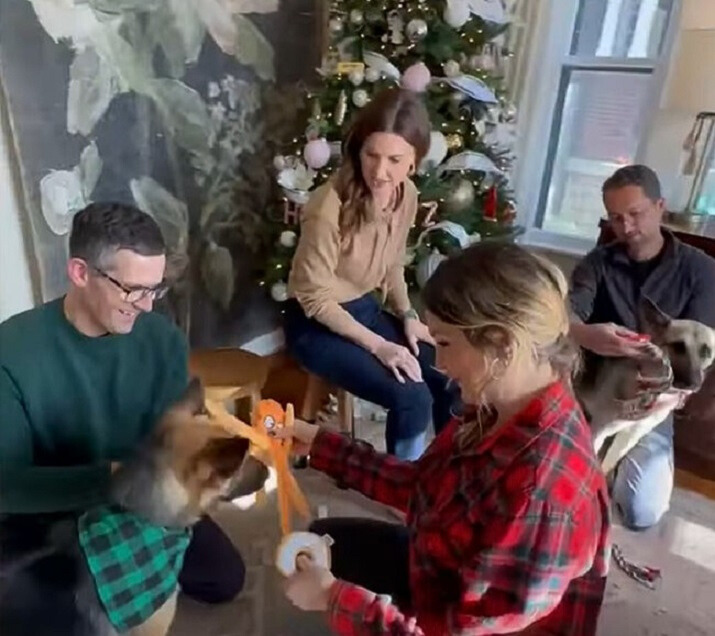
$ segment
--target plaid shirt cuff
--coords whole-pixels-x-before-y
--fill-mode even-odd
[[[310,449],[310,467],[334,477],[336,476],[336,471],[339,473],[343,465],[342,458],[348,450],[352,440],[341,434],[332,432],[321,428],[314,439]]]
[[[365,623],[364,618],[366,610],[374,595],[361,587],[338,579],[333,585],[330,592],[328,607],[328,621],[333,632],[341,636],[356,636],[361,633],[361,628]]]

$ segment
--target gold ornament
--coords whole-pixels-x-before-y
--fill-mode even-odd
[[[446,213],[450,214],[463,212],[473,206],[476,196],[476,192],[473,184],[469,179],[463,178],[456,181],[445,198],[440,207]]]
[[[344,123],[345,118],[347,111],[347,95],[345,91],[346,90],[342,90],[339,95],[334,114],[335,123],[340,126]]]
[[[464,141],[462,135],[458,133],[454,133],[446,135],[447,146],[450,151],[455,151],[460,149],[463,147]]]

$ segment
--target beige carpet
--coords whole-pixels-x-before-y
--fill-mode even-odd
[[[606,602],[599,625],[599,636],[703,636],[715,632],[715,503],[687,491],[675,491],[671,512],[659,527],[645,533],[631,533],[617,526],[614,536],[630,560],[662,569],[663,578],[657,589],[652,591],[627,578],[613,566],[609,578]],[[279,536],[278,519],[275,498],[273,493],[264,503],[242,510],[233,504],[222,504],[215,517],[242,552],[248,566],[246,589],[235,602],[219,607],[207,607],[181,597],[171,636],[321,636],[328,633],[321,617],[294,610],[285,600],[281,587],[281,578],[273,566],[274,551]],[[309,469],[295,472],[316,513],[325,507],[330,516],[355,515],[395,520],[395,515],[356,493],[339,490],[325,477]],[[363,416],[359,422],[358,435],[381,445],[382,424]]]

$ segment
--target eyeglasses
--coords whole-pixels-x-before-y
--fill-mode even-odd
[[[165,283],[161,283],[155,287],[128,287],[113,277],[95,266],[94,270],[101,276],[110,282],[122,292],[122,300],[128,303],[133,304],[139,302],[149,296],[154,300],[160,300],[167,294],[169,287]]]

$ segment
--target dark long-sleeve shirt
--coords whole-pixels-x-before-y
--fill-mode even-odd
[[[124,460],[139,441],[150,432],[164,409],[181,395],[188,382],[187,346],[179,330],[159,314],[149,313],[139,317],[130,334],[89,338],[77,331],[64,317],[62,298],[9,319],[0,325],[0,513],[42,513],[82,509],[103,501],[107,494],[111,462]]]
[[[595,248],[578,265],[572,275],[570,297],[571,310],[580,320],[591,324],[611,322],[633,330],[639,330],[638,305],[642,296],[647,296],[664,312],[673,318],[695,320],[715,328],[715,260],[697,248],[685,244],[664,228],[665,245],[662,252],[650,270],[644,272],[643,265],[630,260],[623,244],[613,243]]]

